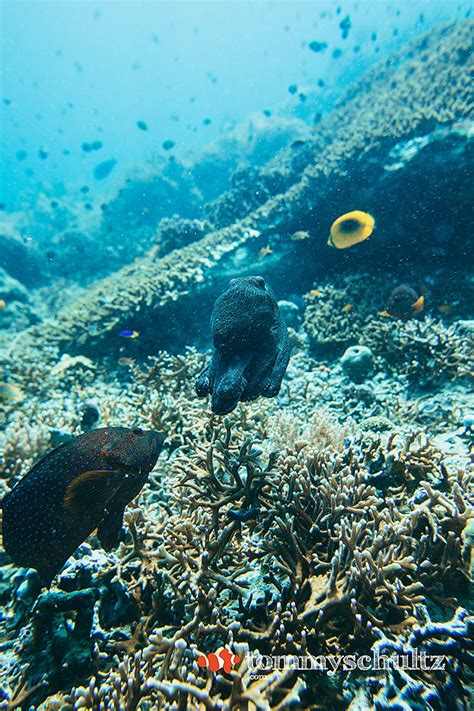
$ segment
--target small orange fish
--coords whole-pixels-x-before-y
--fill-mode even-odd
[[[450,304],[445,304],[437,307],[437,311],[440,313],[444,314],[448,314],[452,312],[453,308],[454,307]]]
[[[6,304],[5,300],[1,299],[0,300],[0,310],[4,310],[6,308]]]
[[[314,289],[309,292],[310,296],[320,297],[320,290],[316,289]]]
[[[351,311],[353,307],[353,304],[349,303],[342,308],[342,312],[347,313]]]
[[[262,258],[269,255],[273,253],[273,251],[269,245],[266,246],[259,251],[258,256]]]
[[[391,314],[386,310],[384,310],[380,312],[379,311],[378,315],[385,318],[390,318],[391,316]]]
[[[423,294],[412,304],[412,308],[414,312],[418,313],[423,311],[424,307],[425,298]]]

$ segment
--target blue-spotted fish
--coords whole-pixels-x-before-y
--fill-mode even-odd
[[[118,543],[123,521],[124,509],[140,492],[157,460],[163,446],[163,437],[159,432],[117,427],[95,429],[68,441],[52,451],[36,464],[1,501],[3,546],[16,564],[37,569],[44,583],[48,585],[73,553],[95,529],[103,549],[110,550]]]

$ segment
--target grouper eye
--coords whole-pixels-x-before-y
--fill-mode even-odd
[[[138,427],[133,429],[133,434],[138,435],[142,435],[144,434],[144,430],[141,428]]]

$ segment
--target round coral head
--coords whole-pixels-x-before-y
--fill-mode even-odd
[[[371,215],[362,211],[356,210],[345,214],[336,219],[331,227],[328,245],[341,249],[345,249],[365,240],[372,234],[375,226],[375,220]]]

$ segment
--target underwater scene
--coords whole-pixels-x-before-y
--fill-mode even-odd
[[[474,483],[472,437],[474,426],[474,335],[473,206],[474,201],[473,6],[464,0],[231,1],[2,0],[1,9],[0,376],[0,709],[122,711],[411,710],[460,711],[474,708]]]

